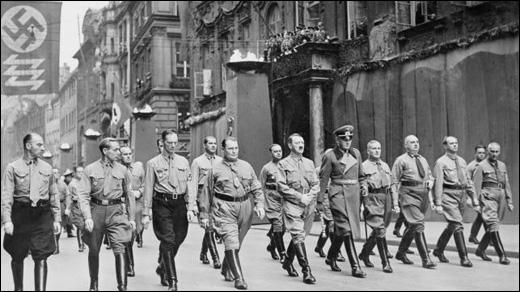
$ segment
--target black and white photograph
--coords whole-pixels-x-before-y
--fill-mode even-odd
[[[519,167],[519,1],[1,1],[1,206],[0,291],[351,291],[519,291]]]

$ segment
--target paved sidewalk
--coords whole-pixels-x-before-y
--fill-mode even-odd
[[[505,224],[500,226],[500,234],[504,248],[508,257],[519,258],[519,225],[515,224]],[[430,249],[433,250],[439,237],[448,223],[444,222],[425,222],[425,233],[427,242]],[[396,251],[401,239],[392,234],[395,222],[392,222],[387,230],[386,235],[388,245],[396,247],[390,250],[395,254]],[[468,242],[469,233],[471,228],[471,223],[464,223],[464,236],[468,251],[470,253],[474,254],[478,245]],[[310,233],[311,236],[318,236],[321,231],[321,226],[320,222],[314,222],[313,226]],[[446,248],[446,251],[457,251],[453,237],[452,236]],[[253,228],[269,231],[270,225],[262,224],[264,225],[254,225]],[[496,252],[492,246],[489,246],[485,253],[491,256],[496,256]],[[359,241],[364,242],[365,240],[364,222],[362,220],[361,224],[362,236]],[[485,231],[482,227],[477,237],[480,240]],[[371,231],[370,227],[366,227],[369,235]],[[404,231],[404,224],[401,229],[401,235]],[[411,247],[415,247],[415,243],[413,242]]]

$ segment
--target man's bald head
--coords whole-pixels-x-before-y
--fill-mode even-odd
[[[443,145],[445,149],[448,153],[454,154],[457,153],[458,149],[458,140],[456,137],[452,136],[445,136],[443,140]]]
[[[411,154],[417,154],[420,148],[419,143],[419,139],[414,135],[408,135],[405,139],[404,144],[406,151]]]
[[[490,161],[497,161],[499,156],[501,152],[501,148],[499,143],[495,142],[490,142],[492,143],[489,143],[487,148],[488,152],[488,157]]]

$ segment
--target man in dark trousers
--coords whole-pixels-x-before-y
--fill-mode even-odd
[[[45,291],[47,276],[47,258],[54,253],[56,248],[54,234],[58,233],[61,227],[61,220],[60,203],[57,189],[51,166],[40,158],[45,149],[42,137],[34,132],[23,137],[24,156],[7,165],[6,169],[2,178],[1,208],[2,226],[5,231],[3,247],[12,257],[11,266],[14,282],[14,291],[23,291],[23,283],[24,261],[30,251],[35,264],[34,275],[35,291]]]
[[[486,146],[482,145],[477,145],[475,148],[475,159],[467,165],[467,171],[469,176],[472,181],[473,179],[475,170],[482,161],[486,159],[487,151]],[[482,216],[479,209],[479,211],[472,224],[468,241],[478,245],[479,241],[477,238],[478,233],[483,224]]]

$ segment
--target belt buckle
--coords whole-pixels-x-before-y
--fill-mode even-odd
[[[102,205],[107,206],[109,203],[110,202],[106,199],[102,199],[104,200],[101,200]]]
[[[498,188],[503,189],[504,188],[504,184],[502,183],[498,183]]]
[[[180,195],[176,194],[172,194],[172,199],[174,200],[178,199],[178,196]]]
[[[38,202],[31,201],[31,205],[30,203],[31,207],[37,207],[38,203]]]

